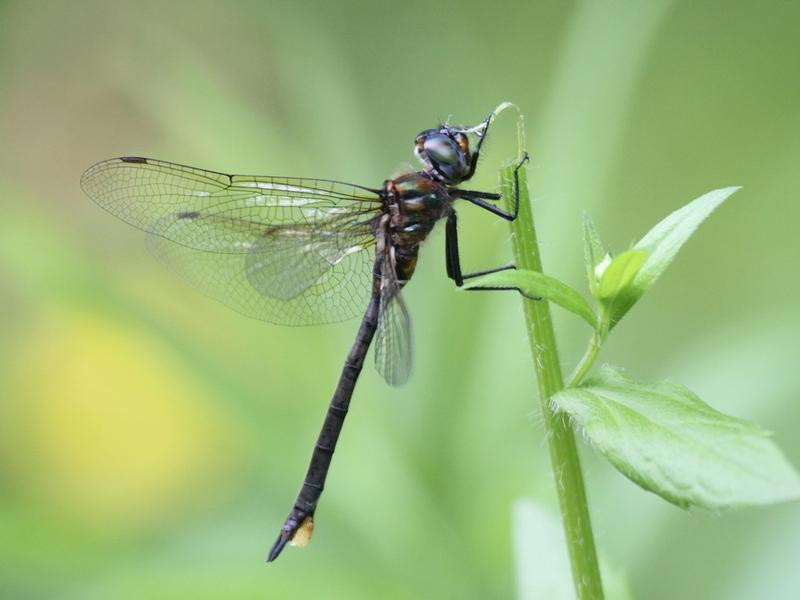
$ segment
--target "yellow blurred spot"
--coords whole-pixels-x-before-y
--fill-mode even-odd
[[[309,543],[313,533],[313,519],[311,516],[307,516],[296,531],[289,543],[291,546],[304,547]]]
[[[127,530],[153,526],[175,512],[186,514],[214,502],[217,490],[230,488],[220,478],[229,473],[236,454],[235,433],[184,364],[157,338],[100,314],[60,313],[51,319],[44,318],[15,353],[19,363],[11,374],[10,396],[3,403],[3,422],[0,426],[0,468],[10,473],[19,492],[32,502],[69,514],[103,530]]]

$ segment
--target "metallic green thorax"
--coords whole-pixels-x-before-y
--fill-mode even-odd
[[[425,173],[408,173],[385,182],[381,194],[390,215],[390,241],[395,253],[395,268],[398,280],[405,282],[409,280],[415,270],[420,243],[428,236],[437,221],[449,214],[453,198],[448,188]]]

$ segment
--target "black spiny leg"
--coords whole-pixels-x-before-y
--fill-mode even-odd
[[[461,270],[460,259],[458,246],[457,219],[455,211],[448,216],[446,224],[446,268],[448,277],[453,280],[458,287],[462,286],[466,280],[483,275],[512,269],[516,269],[516,265],[508,265],[477,272],[464,274]],[[516,287],[480,286],[478,287],[469,288],[469,291],[486,291],[515,290],[519,292],[524,296],[532,300],[539,300],[542,298],[527,295],[520,289]]]
[[[494,111],[491,111],[484,122],[485,125],[471,158],[469,171],[464,180],[470,179],[474,174],[476,169],[481,148],[486,138],[491,121],[495,115]]]
[[[461,271],[457,226],[457,217],[455,212],[451,212],[447,219],[446,226],[446,269],[448,277],[453,280],[458,287],[463,286],[465,280],[483,275],[517,268],[514,264],[481,271],[465,274]],[[509,221],[515,220],[519,211],[519,188],[518,171],[529,158],[527,152],[514,171],[515,185],[515,205],[513,213],[509,213],[486,201],[486,199],[498,200],[500,195],[491,193],[462,190],[453,190],[461,197]],[[527,298],[540,301],[541,297],[529,296],[517,287],[499,287],[481,286],[468,289],[479,291],[504,290],[514,290],[518,291]]]
[[[500,194],[468,190],[464,190],[455,188],[451,190],[456,196],[464,199],[508,221],[513,221],[517,218],[519,211],[519,171],[524,164],[529,160],[529,156],[526,151],[523,157],[514,170],[514,211],[508,212],[486,200],[497,200],[501,198]]]
[[[446,268],[448,277],[453,280],[458,287],[463,286],[465,280],[487,274],[517,268],[513,265],[509,265],[479,272],[469,273],[462,273],[458,246],[457,217],[454,211],[447,217],[446,228]],[[470,288],[481,290],[488,288],[479,288]]]

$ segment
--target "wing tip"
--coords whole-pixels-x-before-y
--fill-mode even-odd
[[[100,170],[104,167],[110,164],[116,163],[149,164],[149,159],[143,157],[133,156],[125,156],[121,157],[113,158],[103,160],[94,164],[89,167],[81,174],[80,185],[83,191],[94,200],[95,197],[88,185],[90,181],[96,174]]]

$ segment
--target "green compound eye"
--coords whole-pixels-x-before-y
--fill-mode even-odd
[[[463,179],[468,171],[468,158],[461,145],[451,136],[440,132],[430,133],[424,132],[422,139],[422,158],[439,177],[448,183],[457,183]]]
[[[459,148],[451,138],[441,134],[437,134],[428,137],[425,141],[424,145],[424,149],[431,160],[440,165],[455,165],[458,161]]]

